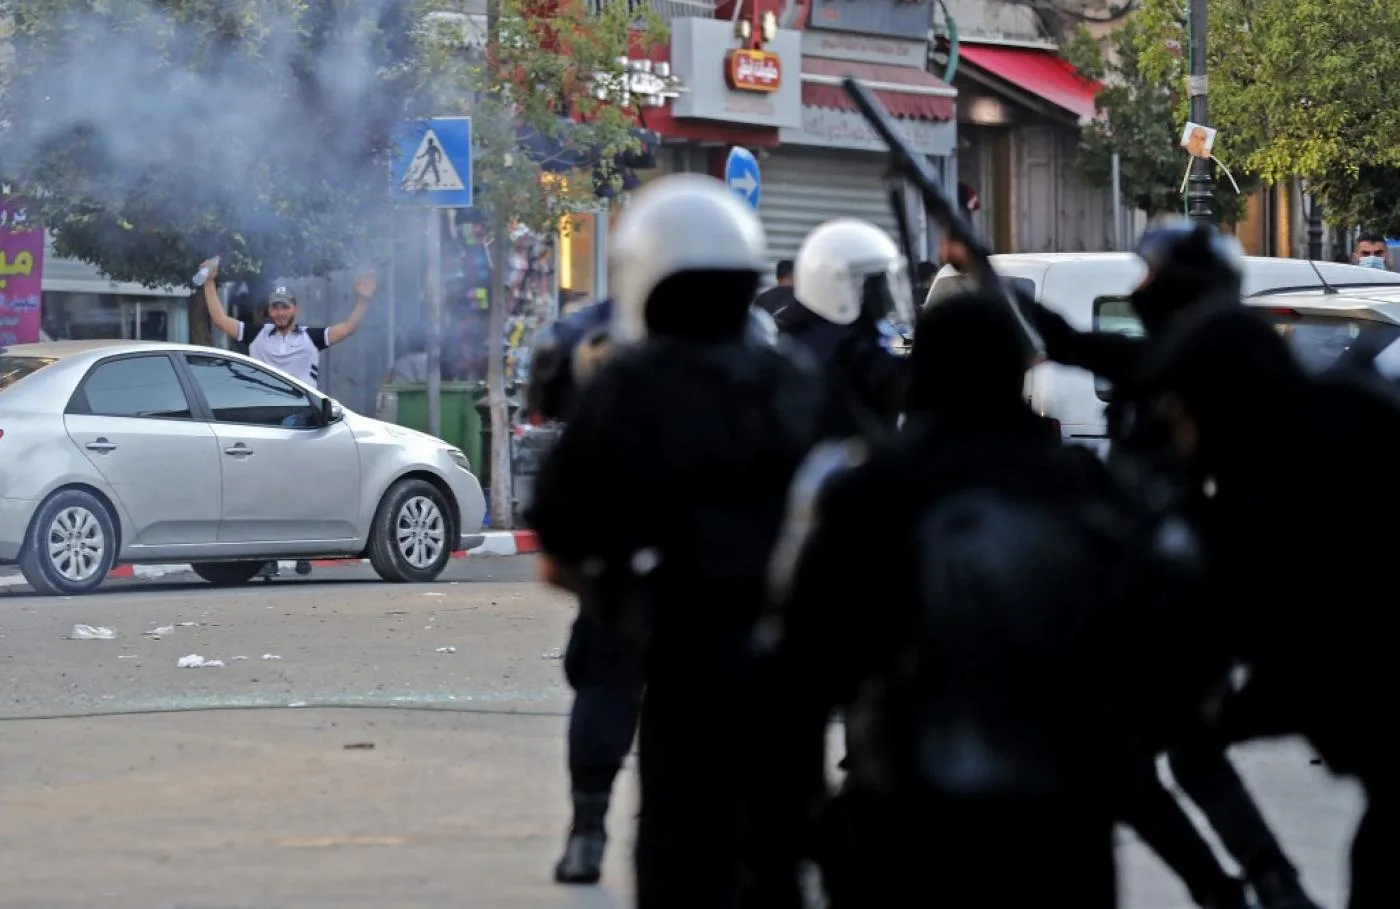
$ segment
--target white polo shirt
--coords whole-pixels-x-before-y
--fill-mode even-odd
[[[238,341],[248,345],[249,353],[253,358],[286,372],[314,388],[318,388],[319,353],[330,346],[329,329],[298,326],[286,334],[279,333],[273,324],[256,325],[240,320]]]

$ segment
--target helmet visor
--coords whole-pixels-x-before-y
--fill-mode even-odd
[[[909,326],[914,318],[913,290],[908,269],[903,261],[897,261],[874,270],[852,271],[859,283],[856,290],[860,297],[862,317],[877,322],[889,322],[903,326]]]

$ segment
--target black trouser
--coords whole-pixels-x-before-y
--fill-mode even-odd
[[[962,798],[926,796],[878,799],[848,790],[839,797],[822,824],[820,861],[831,909],[867,909],[908,904],[913,894],[933,892],[926,903],[958,909],[1042,906],[1059,903],[1079,909],[1113,909],[1117,900],[1112,823],[1106,812],[1089,812],[1076,801],[1053,802],[1008,798]]]
[[[637,728],[643,688],[642,673],[634,647],[614,628],[590,613],[582,611],[575,621],[564,657],[564,673],[575,694],[568,730],[568,762],[573,792],[589,796],[608,796],[629,751]]]
[[[1225,753],[1214,745],[1192,742],[1168,753],[1175,779],[1206,816],[1221,841],[1251,880],[1270,872],[1296,874]],[[1132,779],[1121,819],[1178,875],[1198,905],[1239,888],[1221,867],[1215,855],[1175,798],[1160,784],[1154,762],[1147,762]]]
[[[1222,747],[1205,740],[1188,741],[1167,754],[1175,780],[1207,818],[1222,843],[1250,881],[1272,873],[1296,877],[1296,870],[1287,858],[1241,778]]]
[[[748,878],[751,760],[743,745],[754,740],[752,690],[740,685],[715,685],[694,677],[660,682],[654,677],[648,680],[639,733],[640,812],[636,843],[636,904],[639,909],[737,909],[744,904]]]
[[[1213,852],[1176,799],[1161,784],[1157,776],[1155,761],[1149,761],[1140,767],[1129,782],[1119,819],[1134,830],[1145,844],[1173,871],[1187,888],[1194,903],[1201,905],[1224,895],[1237,886],[1221,867]]]

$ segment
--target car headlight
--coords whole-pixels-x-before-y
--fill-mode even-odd
[[[471,466],[468,458],[463,451],[455,449],[449,449],[447,453],[454,463],[465,471],[471,472]]]

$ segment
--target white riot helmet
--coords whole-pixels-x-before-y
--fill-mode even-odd
[[[721,180],[698,174],[675,174],[654,179],[633,195],[612,230],[609,254],[609,286],[613,300],[612,340],[628,344],[647,336],[647,306],[655,290],[667,279],[686,272],[752,272],[756,278],[768,269],[765,233],[756,212],[733,195]]]
[[[909,325],[914,320],[913,295],[906,261],[895,242],[886,232],[866,221],[849,218],[840,218],[823,223],[806,236],[795,260],[793,296],[804,308],[833,323],[847,325],[854,323],[864,309],[874,309],[876,318],[890,318]]]

